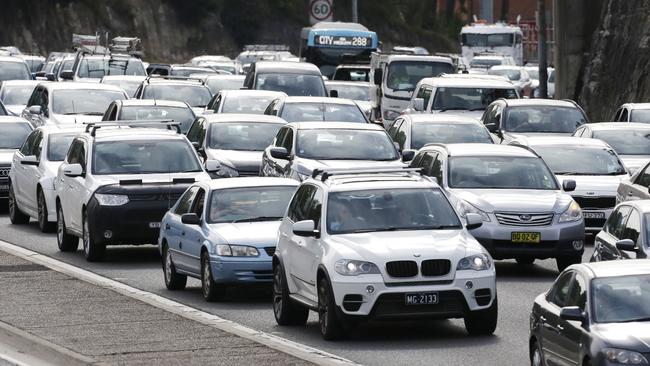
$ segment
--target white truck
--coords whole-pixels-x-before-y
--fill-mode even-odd
[[[481,54],[492,53],[499,55],[508,56],[512,57],[517,65],[523,65],[523,32],[519,26],[502,23],[489,24],[479,23],[475,23],[463,27],[460,34],[462,54],[470,63],[474,56]]]
[[[371,80],[370,95],[372,107],[371,120],[383,123],[384,127],[388,128],[391,122],[407,108],[415,87],[422,78],[433,77],[447,73],[456,73],[452,58],[443,56],[384,53],[371,53],[371,66],[369,78]]]

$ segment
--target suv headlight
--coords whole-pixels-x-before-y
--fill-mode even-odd
[[[235,169],[222,163],[221,164],[218,171],[212,173],[218,178],[223,178],[238,177],[238,171]]]
[[[572,201],[572,202],[569,206],[560,216],[558,222],[560,223],[567,222],[571,222],[580,220],[582,217],[582,212],[580,206],[574,201]]]
[[[343,259],[339,260],[335,263],[335,271],[341,275],[350,276],[355,276],[363,274],[380,274],[378,267],[374,264],[370,262]]]
[[[632,365],[649,365],[648,360],[641,354],[637,352],[620,349],[612,348],[604,348],[602,351],[608,361],[615,364]]]
[[[463,258],[459,261],[457,266],[457,270],[474,270],[476,271],[487,270],[491,268],[491,260],[489,256],[485,254],[477,254]]]
[[[105,206],[120,206],[128,203],[129,199],[127,195],[111,194],[99,194],[95,193],[94,196],[100,205]]]
[[[457,209],[459,213],[463,218],[465,217],[467,213],[473,213],[477,214],[481,216],[484,222],[489,222],[491,221],[488,214],[485,212],[479,209],[467,202],[463,200],[459,200],[457,205]]]
[[[254,247],[250,246],[236,245],[220,244],[216,246],[216,254],[222,256],[244,257],[249,256],[258,256],[259,254],[258,250]]]

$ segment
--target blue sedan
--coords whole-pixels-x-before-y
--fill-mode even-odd
[[[201,279],[204,299],[215,302],[223,297],[227,286],[243,284],[272,282],[272,259],[277,243],[277,233],[282,218],[298,184],[296,180],[281,178],[247,177],[198,182],[189,187],[177,202],[165,215],[162,220],[158,244],[163,260],[163,268],[166,287],[171,290],[180,290],[185,288],[188,276]]]

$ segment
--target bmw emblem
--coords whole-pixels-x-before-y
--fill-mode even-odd
[[[413,256],[417,258],[421,257],[421,254],[417,253],[412,255],[415,255]]]

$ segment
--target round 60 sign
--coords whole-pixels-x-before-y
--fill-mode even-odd
[[[331,20],[332,16],[332,0],[310,0],[310,16],[312,20],[318,22],[318,21]]]

